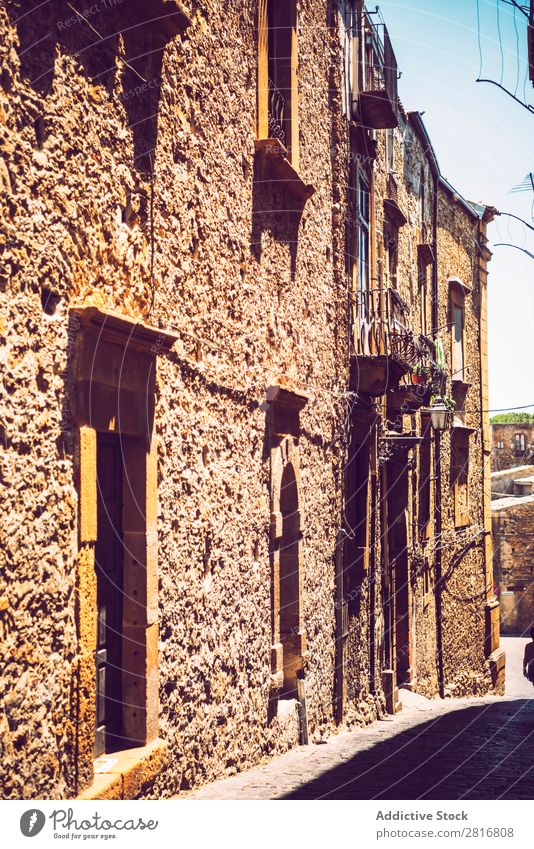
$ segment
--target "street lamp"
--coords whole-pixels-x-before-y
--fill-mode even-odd
[[[432,400],[430,410],[431,425],[434,431],[440,432],[445,430],[447,426],[447,422],[449,411],[444,401],[441,397],[437,397]]]

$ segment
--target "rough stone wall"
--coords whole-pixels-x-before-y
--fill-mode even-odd
[[[22,12],[23,4],[11,0],[0,12],[2,75],[0,79],[1,189],[7,212],[0,282],[3,312],[0,329],[4,390],[0,404],[6,565],[0,589],[0,619],[3,629],[1,794],[6,797],[72,797],[77,791],[73,715],[78,686],[75,593],[77,545],[76,427],[71,408],[71,361],[78,328],[68,324],[69,307],[95,304],[179,333],[171,354],[158,359],[156,425],[159,444],[159,628],[160,734],[170,745],[169,765],[142,794],[153,797],[169,795],[250,765],[297,742],[296,710],[270,714],[271,643],[270,450],[265,387],[281,379],[311,396],[300,416],[299,452],[304,622],[309,652],[306,680],[308,717],[313,740],[334,729],[336,536],[342,524],[343,470],[347,456],[348,325],[345,228],[349,185],[348,125],[341,116],[338,27],[328,0],[299,2],[300,175],[317,190],[302,208],[282,188],[261,180],[254,152],[256,117],[256,3],[213,0],[189,5],[191,25],[163,46],[157,33],[125,28],[125,7],[117,1],[90,21],[107,39],[103,48],[81,20],[67,25],[59,0]],[[450,477],[450,432],[442,436],[444,665],[447,694],[483,693],[490,686],[484,658],[484,551],[478,535],[464,554],[465,534],[456,539]],[[371,472],[367,509],[376,572],[361,579],[358,615],[351,620],[346,647],[346,723],[357,726],[384,710],[380,680],[371,692],[371,646],[378,680],[382,636],[380,482]],[[475,220],[445,192],[439,195],[439,326],[448,323],[448,275],[474,286],[466,300],[469,382],[464,423],[480,432],[479,322],[474,264]],[[422,331],[416,247],[421,238],[420,173],[425,179],[424,223],[432,225],[433,187],[427,156],[403,116],[394,136],[398,201],[408,220],[399,232],[397,283],[415,333]],[[432,697],[438,688],[434,591],[424,592],[424,558],[435,583],[436,545],[416,538],[420,452],[413,450],[407,467],[416,690]],[[481,436],[470,436],[471,528],[482,522]],[[384,131],[378,131],[375,172],[377,241],[383,238],[383,201],[388,191]],[[421,433],[420,413],[403,416],[402,430]]]
[[[491,488],[492,498],[499,498],[507,495],[518,495],[520,494],[527,495],[529,492],[522,492],[522,487],[516,487],[513,481],[534,478],[534,465],[525,465],[510,468],[502,471],[492,472],[491,477]]]
[[[478,218],[454,198],[452,192],[441,188],[438,195],[438,334],[443,341],[448,377],[447,392],[453,394],[450,334],[446,328],[449,322],[449,277],[459,277],[473,292],[466,297],[466,340],[465,355],[469,385],[465,399],[455,392],[459,404],[455,422],[471,429],[469,465],[470,523],[462,529],[456,527],[451,465],[451,429],[444,432],[437,446],[432,435],[430,467],[434,476],[436,449],[441,457],[442,536],[437,537],[435,514],[437,482],[430,481],[430,530],[426,538],[420,536],[418,524],[422,482],[421,449],[407,450],[403,470],[409,495],[405,511],[409,566],[412,662],[410,687],[430,697],[439,692],[438,645],[438,615],[441,623],[443,660],[442,672],[445,695],[466,695],[485,692],[492,686],[485,655],[486,573],[483,525],[480,344],[480,302],[478,290],[476,241],[478,236]],[[429,156],[407,116],[400,110],[400,126],[392,132],[394,148],[394,184],[388,171],[386,131],[376,131],[377,154],[373,169],[377,252],[377,286],[393,286],[406,305],[405,324],[415,334],[432,335],[432,265],[427,268],[427,303],[426,322],[423,316],[417,245],[423,242],[432,243],[435,191]],[[397,260],[396,279],[391,278],[386,264],[391,230],[384,213],[384,200],[393,194],[407,221],[397,231]],[[363,641],[351,638],[349,680],[361,688],[369,674],[363,658],[359,663]],[[421,411],[394,416],[385,427],[422,435]],[[369,585],[373,575],[363,578],[358,622],[363,635],[370,630]],[[377,587],[375,616],[378,623],[383,624],[379,573],[374,578]],[[393,502],[389,524],[398,519]],[[386,528],[377,525],[377,538],[382,538]],[[380,551],[376,551],[376,563],[380,572]],[[383,495],[378,487],[376,505]],[[437,607],[436,597],[441,597],[441,610]],[[395,467],[388,470],[390,482]]]
[[[499,423],[491,425],[491,463],[493,472],[531,463],[534,456],[534,423]],[[523,434],[525,441],[525,451],[515,451],[515,434]]]
[[[312,396],[301,416],[300,454],[303,545],[304,618],[310,655],[307,677],[308,717],[313,738],[333,727],[332,700],[334,664],[333,558],[341,508],[339,483],[344,450],[343,414],[337,395],[346,385],[345,299],[338,288],[344,249],[332,251],[332,202],[344,184],[331,150],[336,128],[322,118],[329,105],[330,61],[327,1],[299,3],[300,173],[317,191],[301,212],[280,188],[258,182],[255,168],[256,78],[255,4],[214,0],[192,10],[189,29],[136,65],[152,86],[136,94],[140,82],[123,60],[138,56],[148,33],[108,39],[105,50],[90,48],[92,37],[82,22],[63,28],[62,4],[51,2],[22,17],[20,3],[9,1],[0,13],[2,56],[2,190],[8,213],[2,284],[2,353],[5,387],[1,411],[6,449],[2,460],[8,561],[4,579],[2,621],[5,630],[2,795],[61,798],[75,794],[75,757],[68,738],[76,647],[74,592],[77,498],[73,465],[75,429],[69,409],[69,306],[93,303],[178,331],[181,340],[158,365],[160,644],[160,734],[171,746],[169,765],[147,795],[166,795],[250,765],[295,743],[295,725],[268,719],[271,632],[269,536],[269,458],[266,431],[265,387],[281,376]],[[124,29],[124,9],[121,3],[90,21],[103,35]],[[36,46],[45,29],[53,38]]]
[[[455,696],[486,692],[491,685],[484,653],[486,587],[485,582],[486,569],[484,548],[483,479],[481,424],[480,325],[480,305],[476,261],[477,222],[449,190],[441,187],[438,196],[438,285],[439,289],[438,326],[445,327],[449,321],[449,277],[460,278],[472,291],[465,296],[465,338],[464,359],[466,378],[469,387],[466,392],[455,391],[448,382],[448,391],[453,393],[457,404],[455,421],[473,430],[469,437],[469,525],[456,534],[455,523],[454,490],[451,473],[451,431],[446,432],[441,439],[442,506],[443,513],[442,586],[443,663],[445,694]],[[450,335],[445,329],[442,333],[448,374],[452,372]]]
[[[495,590],[500,600],[501,620],[501,630],[503,634],[516,634],[527,635],[534,623],[534,496],[528,497],[504,497],[492,503],[492,520],[494,555],[493,561]]]
[[[426,326],[423,325],[422,304],[422,290],[418,274],[418,244],[424,240],[431,241],[433,213],[433,180],[427,154],[411,126],[405,113],[400,110],[400,126],[393,131],[394,153],[394,176],[397,192],[397,202],[408,222],[398,229],[396,281],[388,279],[385,259],[381,271],[383,285],[394,285],[409,310],[405,318],[406,326],[417,335],[424,332],[431,337],[432,318],[431,314],[432,282],[431,265],[427,269],[427,303]],[[407,520],[410,596],[412,623],[411,635],[412,651],[412,688],[425,695],[432,696],[437,693],[438,683],[436,660],[436,611],[434,593],[425,586],[424,571],[429,570],[431,588],[434,584],[434,547],[431,529],[429,541],[424,541],[419,537],[418,521],[422,483],[421,452],[416,448],[407,452],[404,463],[408,494]],[[375,175],[377,222],[377,239],[382,241],[384,254],[387,248],[383,202],[391,193],[391,185],[388,181],[386,131],[379,131]],[[421,412],[393,416],[390,425],[418,435],[422,434]],[[411,386],[409,374],[404,380],[415,399],[419,388]],[[431,482],[430,516],[434,514],[434,488]],[[430,469],[434,467],[434,446],[431,447]],[[400,517],[395,512],[388,517],[390,523]],[[427,234],[423,238],[423,224]]]

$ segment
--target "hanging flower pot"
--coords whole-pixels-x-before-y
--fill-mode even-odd
[[[413,369],[411,375],[411,380],[414,385],[425,385],[428,381],[430,377],[430,369],[425,366],[416,365]]]

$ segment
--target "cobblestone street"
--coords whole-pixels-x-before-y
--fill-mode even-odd
[[[501,643],[506,652],[506,696],[465,699],[429,700],[402,690],[403,710],[393,719],[378,722],[368,728],[331,737],[326,744],[302,747],[275,758],[267,764],[209,785],[182,798],[205,799],[489,799],[534,799],[534,692],[532,686],[522,675],[522,659],[526,638],[502,638]]]

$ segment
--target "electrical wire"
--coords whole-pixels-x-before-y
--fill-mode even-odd
[[[496,0],[497,31],[498,35],[501,63],[501,67],[500,82],[501,86],[503,85],[504,73],[504,53],[502,39],[500,20],[500,0]]]
[[[532,114],[534,113],[534,106],[522,101],[518,98],[503,85],[497,81],[485,78],[477,78],[475,82],[488,83],[494,85],[501,89],[520,105]]]
[[[478,77],[480,78],[482,75],[483,58],[482,49],[481,38],[480,15],[480,0],[476,0],[477,29],[477,36],[479,55],[479,70]]]
[[[494,247],[503,246],[507,246],[518,250],[524,253],[530,257],[530,258],[534,259],[534,254],[527,250],[527,249],[513,243],[503,242],[505,243],[494,243]]]

